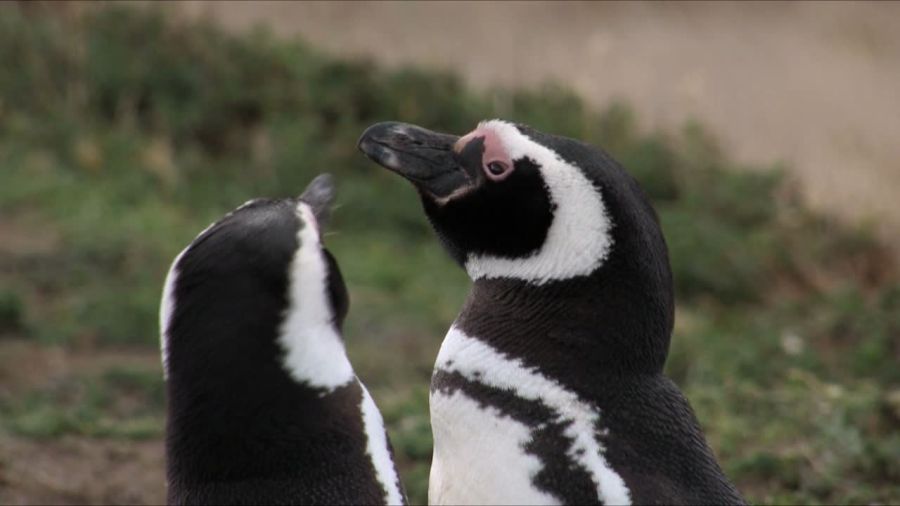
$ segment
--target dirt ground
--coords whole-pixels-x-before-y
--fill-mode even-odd
[[[458,70],[474,85],[530,86],[552,79],[570,85],[593,104],[603,105],[613,98],[625,98],[636,108],[645,128],[677,128],[690,118],[698,118],[718,136],[729,153],[747,163],[787,162],[813,204],[849,219],[874,221],[888,237],[900,236],[900,207],[895,202],[900,180],[900,2],[703,3],[375,2],[275,2],[187,1],[176,5],[184,14],[209,16],[238,31],[263,22],[284,37],[297,34],[335,54],[371,57],[388,65],[416,64]]]
[[[0,470],[0,498],[2,504],[165,504],[164,471],[164,455],[162,441],[119,441],[68,436],[63,438],[49,441],[0,437],[0,452],[4,459]]]
[[[121,440],[71,436],[49,439],[16,437],[0,430],[0,504],[161,504],[165,503],[164,448],[162,439],[140,440]],[[54,347],[39,347],[30,342],[6,336],[0,342],[0,399],[16,398],[24,393],[41,389],[55,382],[66,382],[82,374],[115,366],[153,368],[159,365],[159,355],[153,350],[133,350],[77,349]]]

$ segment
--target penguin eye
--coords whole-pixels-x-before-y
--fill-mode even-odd
[[[511,168],[505,163],[501,161],[492,161],[486,164],[485,169],[487,176],[494,181],[499,181],[507,177],[510,172],[511,174]]]

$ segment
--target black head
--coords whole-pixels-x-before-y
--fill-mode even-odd
[[[341,273],[333,257],[321,243],[321,228],[327,219],[334,194],[334,186],[330,174],[315,179],[298,199],[258,199],[247,202],[204,230],[174,261],[166,281],[160,313],[163,359],[167,376],[194,375],[199,366],[207,371],[207,381],[224,383],[229,371],[252,376],[258,370],[267,370],[271,374],[289,373],[299,380],[310,374],[295,369],[303,364],[291,362],[292,354],[301,353],[292,347],[301,344],[307,347],[324,346],[314,339],[297,344],[289,337],[300,328],[316,328],[324,340],[337,342],[336,354],[345,374],[349,369],[339,337],[341,327],[348,310],[349,298]],[[315,387],[318,381],[306,379]]]
[[[357,379],[346,355],[340,330],[348,309],[348,293],[335,259],[322,244],[322,230],[335,195],[330,175],[318,176],[298,199],[252,200],[222,218],[200,234],[174,261],[166,282],[161,309],[162,348],[168,400],[166,446],[169,503],[276,503],[280,504],[337,503],[373,503],[402,496],[391,463],[379,466],[366,456],[369,447],[388,449],[379,412]]]
[[[411,181],[420,193],[425,211],[444,246],[478,284],[492,280],[509,281],[537,289],[567,283],[567,293],[580,292],[579,300],[591,307],[621,303],[640,304],[642,311],[634,317],[652,319],[657,350],[666,351],[673,318],[672,282],[666,247],[656,214],[637,182],[602,150],[573,139],[542,133],[526,126],[493,120],[480,123],[475,130],[461,137],[434,133],[419,127],[397,123],[381,123],[371,126],[362,136],[358,146],[371,159]]]
[[[315,179],[300,198],[276,200],[260,199],[247,202],[207,228],[174,260],[166,281],[161,308],[161,342],[168,397],[167,456],[170,494],[184,494],[197,489],[199,483],[274,476],[298,464],[298,446],[326,430],[327,406],[322,396],[359,396],[344,384],[358,390],[338,332],[348,306],[347,292],[336,264],[320,241],[320,227],[334,194],[330,175]]]

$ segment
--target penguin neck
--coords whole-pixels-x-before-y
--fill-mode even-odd
[[[274,333],[274,325],[263,319],[244,324],[214,319],[192,319],[193,325],[187,335],[172,335],[169,376],[167,381],[168,409],[167,450],[172,457],[168,460],[179,469],[169,470],[180,479],[195,482],[262,477],[276,479],[287,470],[318,466],[315,460],[332,461],[333,448],[322,442],[341,440],[357,454],[365,452],[366,438],[360,413],[363,392],[355,378],[338,387],[329,390],[297,381],[285,366],[285,352],[275,339],[257,339],[249,337]],[[197,357],[206,357],[203,363],[197,364]],[[216,345],[222,341],[230,343],[227,347]],[[277,305],[272,303],[275,322]]]
[[[209,428],[202,433],[219,437],[235,437],[272,436],[282,440],[287,444],[304,444],[320,436],[319,431],[328,428],[319,424],[317,420],[328,416],[318,414],[331,412],[352,413],[359,410],[361,399],[361,389],[355,378],[335,388],[325,389],[298,382],[281,364],[281,350],[263,343],[256,343],[257,348],[270,348],[272,356],[249,348],[234,354],[231,360],[211,361],[202,368],[170,371],[168,385],[170,412],[177,417],[180,424],[190,424]],[[333,417],[332,424],[340,425],[342,417]],[[274,433],[275,426],[285,429],[282,433]]]
[[[582,379],[593,385],[599,379],[661,373],[666,359],[672,324],[671,298],[659,297],[660,288],[653,286],[653,280],[642,280],[637,272],[629,272],[614,258],[588,276],[537,285],[509,278],[480,279],[475,281],[462,311],[455,325],[468,335],[484,341],[501,353],[520,360],[561,381],[576,384]]]

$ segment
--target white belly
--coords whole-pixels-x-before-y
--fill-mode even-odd
[[[533,437],[526,425],[505,415],[495,407],[480,404],[456,388],[451,395],[439,389],[431,394],[431,417],[434,440],[434,450],[429,489],[429,503],[434,504],[558,504],[559,498],[535,487],[533,479],[542,469],[542,462],[536,456],[526,453],[524,449]],[[554,421],[567,424],[564,434],[572,443],[558,449],[571,463],[587,470],[596,489],[598,501],[609,505],[630,504],[630,492],[622,479],[605,460],[603,447],[596,437],[600,419],[599,410],[539,371],[501,353],[480,340],[471,337],[452,326],[442,345],[436,361],[436,370],[461,375],[467,380],[510,393],[525,401],[539,401],[554,413]]]
[[[542,465],[538,458],[524,452],[524,445],[532,439],[529,429],[523,424],[503,415],[495,408],[480,405],[458,390],[450,395],[438,391],[431,394],[431,413],[434,438],[434,448],[429,487],[429,504],[560,504],[556,498],[534,487],[531,478],[541,470]]]

